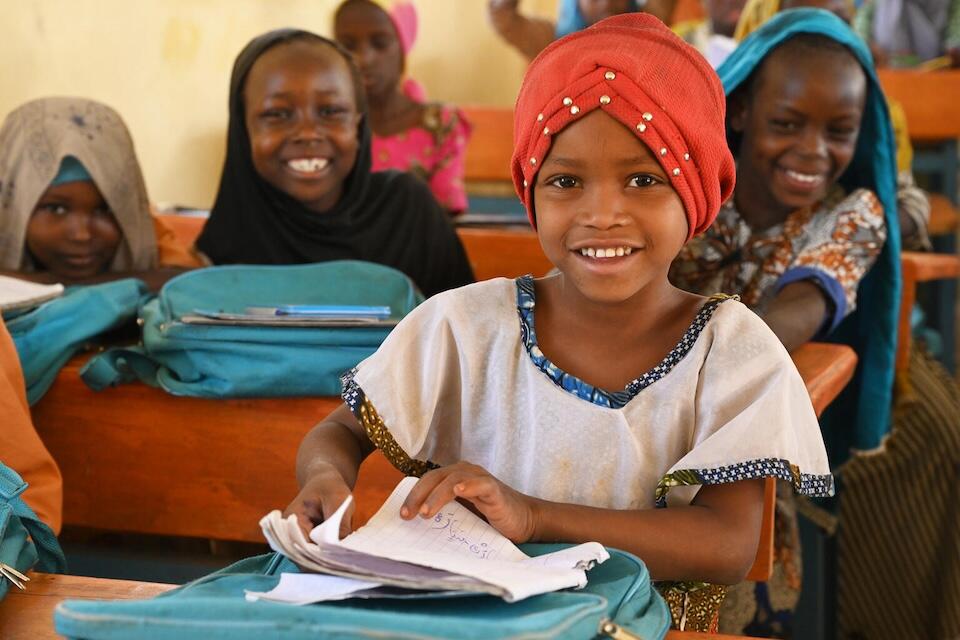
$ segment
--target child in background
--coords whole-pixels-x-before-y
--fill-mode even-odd
[[[422,476],[401,510],[402,518],[429,517],[455,497],[468,501],[512,541],[600,542],[639,555],[662,585],[677,624],[704,631],[714,624],[724,585],[740,581],[755,559],[763,500],[761,477],[781,478],[805,495],[830,495],[834,486],[807,391],[787,353],[762,321],[733,298],[690,296],[667,282],[669,265],[685,242],[708,227],[733,187],[734,165],[723,135],[724,100],[717,78],[701,56],[651,16],[624,14],[552,43],[528,70],[515,109],[514,185],[558,274],[544,278],[497,279],[448,292],[421,305],[398,325],[375,355],[344,377],[344,404],[308,433],[297,456],[301,492],[287,508],[308,529],[331,514],[352,490],[361,461],[376,446],[403,472]]]
[[[417,8],[410,2],[400,0],[387,7],[385,3],[372,0],[346,0],[337,10],[334,21],[335,39],[351,53],[363,76],[373,137],[373,172],[394,169],[412,173],[427,183],[438,202],[452,215],[464,212],[467,206],[464,178],[466,146],[470,135],[470,126],[461,112],[452,106],[426,101],[423,88],[413,80],[403,78],[406,59],[417,38]]]
[[[732,38],[746,0],[702,0],[706,16],[705,20],[685,22],[675,25],[674,30],[677,34],[700,51],[713,67],[717,68],[736,47],[736,41]]]
[[[89,283],[131,276],[141,278],[154,289],[184,268],[202,266],[198,257],[177,244],[172,232],[164,227],[159,218],[152,216],[141,171],[129,132],[117,112],[104,104],[79,98],[43,98],[26,103],[8,115],[0,132],[0,222],[5,230],[0,245],[0,268],[5,274],[42,282]]]
[[[230,86],[227,152],[220,187],[210,216],[196,244],[215,264],[296,264],[348,259],[376,262],[403,271],[427,296],[474,281],[464,250],[446,215],[421,181],[403,172],[371,172],[371,139],[362,80],[348,53],[334,42],[303,30],[276,30],[257,37],[244,48],[235,61]]]
[[[676,4],[676,0],[558,0],[557,5],[558,18],[556,24],[545,18],[531,17],[520,12],[519,0],[488,0],[488,11],[492,24],[500,36],[529,60],[533,60],[546,46],[556,39],[586,28],[607,17],[624,13],[642,11],[654,15],[664,22],[668,22]]]
[[[858,12],[855,21],[855,29],[870,43],[878,66],[909,67],[941,57],[945,57],[944,66],[960,66],[960,0],[866,0]]]
[[[925,192],[917,186],[912,169],[913,151],[904,110],[899,103],[888,98],[888,107],[895,137],[897,153],[897,207],[902,246],[906,250],[930,250],[931,246],[928,230],[931,205]],[[853,0],[748,0],[737,26],[735,38],[740,42],[782,10],[801,8],[819,8],[829,11],[848,24],[852,22],[855,11]]]
[[[844,489],[839,498],[837,610],[841,637],[955,637],[956,608],[929,606],[931,602],[958,602],[956,563],[944,563],[940,540],[960,540],[952,502],[956,489],[956,460],[960,452],[960,391],[936,363],[914,349],[907,384],[915,390],[915,402],[893,413],[893,359],[899,302],[899,244],[893,135],[867,45],[836,16],[821,10],[797,9],[783,12],[748,37],[719,71],[728,95],[728,132],[738,160],[738,188],[711,230],[685,247],[672,273],[674,282],[692,291],[710,291],[716,286],[730,287],[759,312],[786,344],[794,346],[816,335],[853,345],[861,363],[854,380],[826,412],[822,424],[832,463],[843,464]],[[780,495],[777,505],[777,561],[772,580],[734,589],[721,618],[722,632],[789,638],[800,587],[798,538],[793,502]],[[905,521],[893,517],[895,513],[911,513]]]

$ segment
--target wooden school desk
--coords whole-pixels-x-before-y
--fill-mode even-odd
[[[53,613],[57,604],[66,599],[142,599],[155,596],[171,589],[176,585],[62,575],[31,573],[31,581],[26,591],[11,590],[0,604],[0,638],[7,640],[47,640],[61,637],[54,632]],[[741,636],[713,635],[690,632],[669,631],[666,640],[735,640]]]
[[[91,391],[78,376],[84,357],[68,362],[44,398],[32,409],[36,429],[60,467],[64,481],[64,523],[111,531],[263,542],[257,522],[268,510],[285,507],[298,491],[294,475],[296,450],[304,434],[341,402],[338,398],[283,398],[218,400],[178,397],[142,384],[128,384],[98,392]],[[818,413],[839,393],[852,374],[857,359],[849,347],[809,343],[793,355]],[[363,465],[356,495],[359,518],[369,517],[390,493],[401,475],[376,451]]]

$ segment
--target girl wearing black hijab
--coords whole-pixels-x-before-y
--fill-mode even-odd
[[[347,53],[333,42],[306,31],[286,29],[269,32],[252,40],[237,57],[231,77],[227,155],[215,204],[196,245],[213,263],[282,264],[310,263],[342,259],[363,260],[387,265],[406,273],[427,296],[474,281],[462,244],[426,185],[408,174],[396,172],[371,173],[371,133],[366,121],[366,107],[362,82]]]

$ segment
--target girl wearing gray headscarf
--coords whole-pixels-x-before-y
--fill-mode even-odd
[[[160,266],[199,266],[186,251],[158,249],[158,235],[168,242],[169,234],[151,214],[143,177],[128,130],[118,114],[106,105],[82,98],[44,98],[25,103],[7,116],[0,131],[0,272],[32,280],[52,282],[85,283],[127,276],[141,277],[154,287],[176,272]]]

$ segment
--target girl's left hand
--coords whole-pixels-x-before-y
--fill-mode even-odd
[[[515,543],[527,542],[533,538],[537,527],[537,512],[532,498],[514,490],[498,480],[482,467],[461,461],[452,465],[433,470],[425,474],[409,493],[400,511],[401,517],[408,520],[418,515],[424,518],[431,518],[448,503],[458,498],[468,501],[496,530]]]

